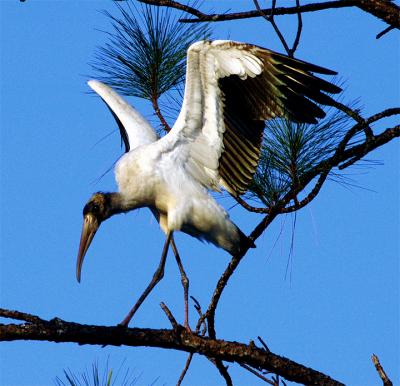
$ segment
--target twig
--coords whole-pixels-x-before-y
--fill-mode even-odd
[[[380,363],[379,359],[374,353],[371,358],[374,365],[379,375],[382,380],[384,386],[393,386],[393,384],[385,372],[381,364]]]
[[[355,110],[352,109],[338,101],[334,101],[333,106],[342,111],[348,115],[356,121],[364,131],[367,138],[371,137],[373,134],[372,130],[366,122],[364,118]]]
[[[194,353],[190,353],[187,359],[184,367],[178,380],[177,385],[178,386],[180,386],[188,370],[192,360]],[[195,304],[194,306],[199,315],[201,319],[203,315],[200,304],[197,299],[192,296],[189,297],[193,300]],[[197,323],[195,331],[196,334],[198,334],[203,323],[204,327],[200,334],[202,336],[204,336],[206,332],[206,324],[204,321],[201,323]]]
[[[184,367],[177,382],[177,385],[175,386],[180,386],[190,366],[194,353],[191,353],[189,354]]]
[[[250,246],[246,246],[240,254],[233,256],[230,262],[218,281],[207,310],[203,317],[207,317],[209,337],[213,338],[216,336],[214,324],[215,316],[215,311],[223,291],[227,283],[241,261],[246,254]],[[268,226],[279,213],[282,203],[281,203],[273,207],[272,207],[268,215],[264,217],[264,218],[255,229],[254,229],[249,238],[254,242]]]
[[[386,34],[392,30],[396,28],[394,26],[390,26],[386,28],[382,31],[376,35],[376,39],[379,39]]]
[[[367,124],[370,124],[374,122],[383,118],[395,115],[399,115],[400,113],[400,108],[398,107],[394,107],[396,108],[388,108],[384,110],[369,117],[366,121]]]
[[[308,204],[317,196],[329,173],[331,169],[329,169],[320,174],[319,178],[316,184],[309,194],[303,199],[299,202],[295,203],[296,204],[288,207],[286,207],[281,209],[281,213],[288,213],[296,211],[302,208]]]
[[[161,123],[165,131],[168,133],[171,129],[160,110],[158,103],[158,97],[159,97],[156,93],[156,86],[157,82],[155,76],[152,82],[152,88],[151,86],[152,92],[151,100],[152,106],[154,111]],[[120,61],[134,72],[135,72],[135,70],[129,62],[123,56],[119,55],[118,54],[117,59]]]
[[[174,330],[176,330],[180,327],[179,326],[176,320],[169,309],[163,301],[162,303],[161,301],[160,306],[166,315],[170,322]]]
[[[302,15],[300,9],[300,1],[298,0],[296,0],[296,6],[298,10],[297,14],[298,18],[298,25],[295,39],[293,43],[293,45],[291,49],[291,56],[293,57],[295,52],[297,49],[299,45],[302,31],[303,24],[302,19]]]
[[[267,207],[254,207],[250,205],[239,196],[232,196],[239,204],[247,210],[251,212],[258,213],[268,213],[270,209]]]
[[[259,336],[258,335],[258,339],[264,348],[267,352],[270,352],[270,349],[269,348],[263,339]]]
[[[271,23],[272,26],[283,46],[288,55],[290,56],[290,49],[284,37],[279,28],[275,22],[274,17],[276,6],[276,0],[272,0],[272,6],[270,12],[268,12],[268,14],[263,11],[259,5],[258,0],[253,0],[253,2],[257,10],[264,19]]]
[[[199,18],[199,19],[204,17],[209,15],[207,15],[192,7],[187,5],[184,5],[176,1],[170,0],[138,0],[139,2],[151,5],[158,6],[163,6],[178,9],[193,15]]]
[[[267,383],[268,383],[274,386],[275,384],[276,383],[268,379],[264,376],[252,368],[247,365],[243,364],[240,364],[241,368],[242,367],[253,374]]]
[[[197,299],[192,296],[189,297],[193,300],[193,301],[195,304],[194,306],[199,315],[199,319],[196,326],[195,332],[201,334],[201,336],[205,336],[207,329],[207,325],[205,321],[205,316],[202,311],[201,306]],[[203,328],[200,332],[200,329],[203,324]]]
[[[154,110],[162,125],[164,130],[168,133],[171,129],[171,128],[165,119],[159,107],[158,102],[158,97],[154,96],[153,96],[151,100],[153,109]]]
[[[231,378],[228,372],[228,367],[223,364],[222,360],[215,358],[207,358],[211,361],[210,362],[214,364],[218,370],[220,374],[224,379],[226,383],[226,386],[233,386],[233,383]]]
[[[37,316],[22,312],[14,310],[0,309],[0,317],[13,319],[37,324],[42,323],[46,323],[48,322],[42,319]]]

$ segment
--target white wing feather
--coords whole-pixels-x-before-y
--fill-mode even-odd
[[[182,108],[177,120],[170,133],[161,140],[166,146],[166,142],[173,146],[187,146],[189,151],[180,153],[186,155],[187,159],[181,161],[194,178],[208,188],[218,190],[223,183],[218,173],[219,159],[223,151],[223,134],[225,129],[223,111],[223,100],[218,83],[218,79],[232,75],[237,75],[242,79],[259,75],[263,70],[263,64],[259,58],[247,51],[235,47],[236,42],[217,40],[212,42],[202,41],[193,44],[188,48],[185,90]]]
[[[126,131],[130,147],[130,151],[139,146],[151,143],[157,140],[157,135],[155,131],[148,121],[119,95],[113,90],[102,82],[95,80],[89,80],[88,84],[104,101],[114,113],[121,123]]]

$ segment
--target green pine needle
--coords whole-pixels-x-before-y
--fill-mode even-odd
[[[129,368],[123,369],[125,361],[122,362],[115,376],[112,369],[109,368],[109,361],[108,358],[104,369],[101,373],[97,360],[92,364],[91,371],[87,370],[81,373],[74,373],[71,369],[63,370],[65,380],[64,380],[57,376],[54,382],[56,386],[112,386],[117,384],[124,386],[132,386],[136,384],[139,379],[139,377],[132,374]],[[152,385],[154,385],[153,381]]]
[[[178,86],[184,80],[185,72],[186,51],[191,44],[196,41],[206,39],[210,36],[208,25],[191,25],[178,22],[178,18],[173,16],[171,10],[146,5],[138,7],[132,6],[127,2],[126,7],[116,3],[120,15],[115,16],[105,10],[104,14],[110,19],[112,26],[112,32],[106,32],[109,38],[107,43],[103,46],[98,48],[92,67],[98,73],[96,77],[114,88],[122,94],[144,98],[152,101],[159,98],[164,93]]]
[[[250,197],[257,197],[264,205],[269,206],[273,205],[280,199],[307,173],[333,154],[344,134],[353,122],[349,116],[338,110],[329,109],[326,117],[315,124],[296,123],[284,118],[274,119],[267,122],[259,166],[256,172],[250,190]]]

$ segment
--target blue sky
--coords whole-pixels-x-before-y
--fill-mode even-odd
[[[109,21],[98,11],[105,9],[115,13],[117,8],[110,1],[30,1],[0,1],[1,25],[1,265],[1,307],[21,310],[47,318],[57,317],[81,323],[115,325],[123,318],[148,282],[158,262],[164,238],[147,209],[113,218],[102,225],[87,255],[80,285],[75,281],[75,262],[81,229],[82,207],[93,191],[115,191],[113,172],[97,180],[122,153],[118,131],[98,143],[105,136],[116,129],[113,119],[98,98],[87,94],[86,82],[96,47],[104,43]],[[392,143],[371,154],[368,159],[382,161],[383,165],[367,169],[356,167],[346,171],[361,188],[344,186],[328,181],[316,200],[298,213],[290,280],[285,278],[291,239],[291,216],[281,217],[257,242],[257,249],[251,251],[227,287],[217,313],[217,332],[221,338],[247,342],[262,336],[272,351],[324,372],[349,385],[377,385],[379,380],[370,360],[371,353],[377,353],[392,380],[399,379],[399,164],[398,143]],[[398,70],[399,66],[398,35],[396,30],[376,42],[375,37],[386,25],[357,10],[348,9],[304,15],[304,31],[297,57],[338,71],[346,86],[345,101],[360,98],[365,116],[399,104]],[[124,361],[140,379],[138,384],[174,385],[186,360],[186,354],[159,349],[98,347],[32,342],[1,343],[0,384],[5,385],[51,385],[66,367],[79,373],[96,360],[103,365],[109,356],[110,366],[116,368]],[[230,258],[225,252],[183,235],[178,235],[177,242],[191,282],[191,293],[206,307],[216,281]],[[164,300],[179,321],[183,321],[183,297],[176,263],[169,258],[165,277],[136,315],[133,324],[140,327],[169,328],[169,323],[158,305]],[[260,19],[217,24],[212,36],[249,42],[282,51],[272,29]],[[186,380],[187,385],[223,385],[218,372],[205,358],[195,357]],[[236,207],[230,210],[231,217],[246,232],[251,231],[261,218]],[[258,380],[237,366],[231,364],[230,371],[236,385],[257,385]],[[145,102],[132,97],[131,102],[147,116],[151,118],[151,107]],[[205,2],[204,9],[226,10],[230,3]],[[293,29],[295,18],[286,17],[278,21],[285,31]],[[220,201],[227,209],[233,205],[232,200],[223,197]],[[252,1],[242,1],[241,8],[251,8]],[[196,318],[192,308],[192,324]]]

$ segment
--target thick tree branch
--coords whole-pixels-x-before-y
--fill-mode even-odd
[[[358,0],[356,6],[366,12],[371,14],[380,19],[384,21],[391,26],[396,28],[400,28],[400,9],[393,1],[387,0]]]
[[[394,3],[388,0],[335,0],[308,4],[297,7],[282,7],[274,8],[274,15],[293,15],[293,14],[319,11],[332,9],[353,7],[357,7],[370,14],[384,21],[394,28],[400,28],[399,7]],[[206,14],[201,12],[197,9],[180,3],[176,1],[168,0],[137,0],[143,3],[150,4],[156,6],[165,6],[178,9],[186,12],[196,17],[192,19],[181,19],[182,22],[202,22],[206,21],[213,22],[246,19],[260,17],[271,14],[272,8],[267,8],[260,11],[256,10],[241,12],[218,14]]]
[[[111,327],[79,324],[62,320],[58,318],[46,321],[33,315],[25,314],[27,323],[21,324],[0,324],[0,341],[31,340],[57,342],[55,343],[68,342],[81,344],[121,346],[122,345],[135,347],[144,346],[178,350],[191,353],[195,352],[210,358],[247,365],[253,368],[269,371],[280,375],[288,380],[309,385],[343,385],[326,375],[297,363],[288,359],[259,348],[254,345],[248,345],[241,343],[208,338],[190,333],[182,326],[175,329],[158,329]],[[0,316],[9,318],[12,311],[0,309]]]

